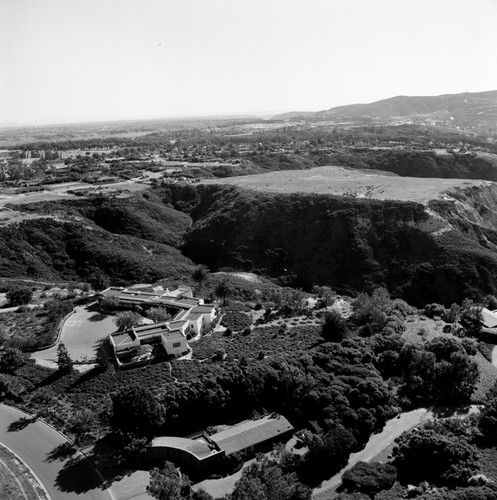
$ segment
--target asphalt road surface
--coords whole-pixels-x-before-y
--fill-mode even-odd
[[[112,496],[104,486],[98,474],[87,459],[68,442],[64,437],[49,426],[40,421],[33,421],[30,416],[16,409],[0,404],[0,441],[8,447],[26,463],[46,489],[52,500],[76,499],[81,500],[112,500]]]

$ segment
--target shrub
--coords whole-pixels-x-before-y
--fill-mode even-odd
[[[171,320],[171,314],[165,308],[161,307],[154,307],[147,311],[147,317],[149,318],[156,323],[161,322],[165,322]]]
[[[442,435],[430,429],[423,429],[416,432],[409,431],[396,440],[397,446],[394,450],[394,465],[397,467],[400,481],[404,483],[418,484],[423,481],[439,486],[453,486],[466,484],[470,477],[478,471],[478,454],[476,448],[469,444],[462,438],[451,435]]]
[[[440,317],[440,318],[444,316],[446,312],[445,307],[442,305],[437,303],[433,303],[431,304],[427,304],[424,309],[424,314],[428,317],[432,319],[436,317]]]
[[[376,462],[371,463],[359,462],[351,468],[347,470],[342,476],[342,482],[347,489],[353,491],[358,491],[370,494],[375,494],[382,490],[391,488],[396,480],[397,471],[395,467],[389,464],[384,464]]]
[[[18,306],[22,305],[27,304],[31,301],[33,295],[33,291],[31,288],[18,286],[19,287],[14,287],[9,289],[6,294],[6,297],[9,302],[10,306]]]
[[[102,299],[99,304],[101,309],[104,311],[112,311],[116,310],[119,306],[119,300],[117,296],[107,296]]]
[[[250,327],[252,323],[252,319],[248,314],[241,312],[227,312],[223,317],[221,323],[224,327],[230,328],[234,331],[240,331],[247,327]]]
[[[345,320],[338,311],[332,310],[333,311],[326,312],[324,318],[324,322],[322,328],[322,334],[323,338],[327,341],[335,342],[339,342],[345,338],[347,331],[347,324]]]
[[[27,356],[18,349],[13,347],[11,348],[7,348],[4,350],[0,359],[0,370],[8,372],[14,372],[23,366],[27,361]]]
[[[118,330],[123,331],[131,328],[137,325],[141,322],[141,316],[134,312],[130,311],[126,311],[121,313],[118,313],[115,319],[116,327],[117,325]]]

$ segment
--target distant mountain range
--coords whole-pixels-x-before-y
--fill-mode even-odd
[[[398,96],[366,104],[355,104],[336,107],[327,110],[315,112],[292,112],[278,115],[272,118],[289,120],[302,119],[328,119],[336,121],[344,121],[387,122],[398,121],[405,122],[410,120],[418,122],[459,127],[477,132],[497,132],[497,90],[473,93],[447,94],[438,96]]]

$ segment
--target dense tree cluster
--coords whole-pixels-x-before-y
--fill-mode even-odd
[[[154,434],[164,421],[164,417],[163,410],[149,389],[135,385],[121,390],[112,398],[113,408],[113,418],[112,422],[115,429],[125,432],[133,433],[139,436],[148,436]]]
[[[13,287],[7,290],[6,297],[8,301],[10,306],[17,306],[27,304],[31,301],[33,295],[33,291],[31,287],[16,286],[18,287]]]
[[[263,500],[311,500],[311,489],[303,485],[299,480],[295,472],[288,472],[288,465],[284,462],[291,459],[288,457],[282,457],[280,453],[280,456],[261,456],[253,463],[243,471],[241,479],[235,484],[235,488],[233,492],[230,496],[231,500],[250,500],[254,499]]]
[[[461,437],[448,433],[442,434],[431,429],[421,429],[403,434],[397,441],[397,446],[394,450],[394,464],[397,468],[399,480],[406,484],[418,484],[423,481],[427,481],[431,484],[439,486],[451,486],[466,485],[470,477],[478,471],[478,454],[476,448]]]
[[[342,482],[345,488],[349,491],[359,491],[373,495],[382,490],[391,488],[396,481],[397,471],[396,467],[390,464],[385,464],[377,462],[368,463],[366,462],[359,462],[342,474]]]

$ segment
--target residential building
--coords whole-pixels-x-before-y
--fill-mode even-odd
[[[158,437],[153,440],[147,451],[149,458],[157,460],[169,460],[191,472],[198,473],[210,473],[222,465],[223,459],[241,451],[251,454],[261,451],[270,450],[273,444],[289,437],[293,432],[294,428],[286,418],[280,415],[273,414],[258,418],[244,421],[219,432],[209,435],[203,432],[193,438],[181,438],[169,436]]]
[[[199,335],[210,326],[216,315],[216,306],[203,304],[203,299],[194,298],[190,287],[181,286],[174,290],[144,292],[137,290],[114,287],[110,287],[99,294],[99,300],[110,296],[117,297],[119,306],[125,308],[139,306],[144,309],[152,307],[162,307],[171,311],[175,315],[171,321],[137,326],[125,331],[112,333],[109,337],[117,362],[119,366],[130,366],[134,364],[148,362],[153,358],[153,354],[144,352],[138,347],[145,346],[161,345],[169,356],[179,357],[189,352],[189,347],[187,339]]]

